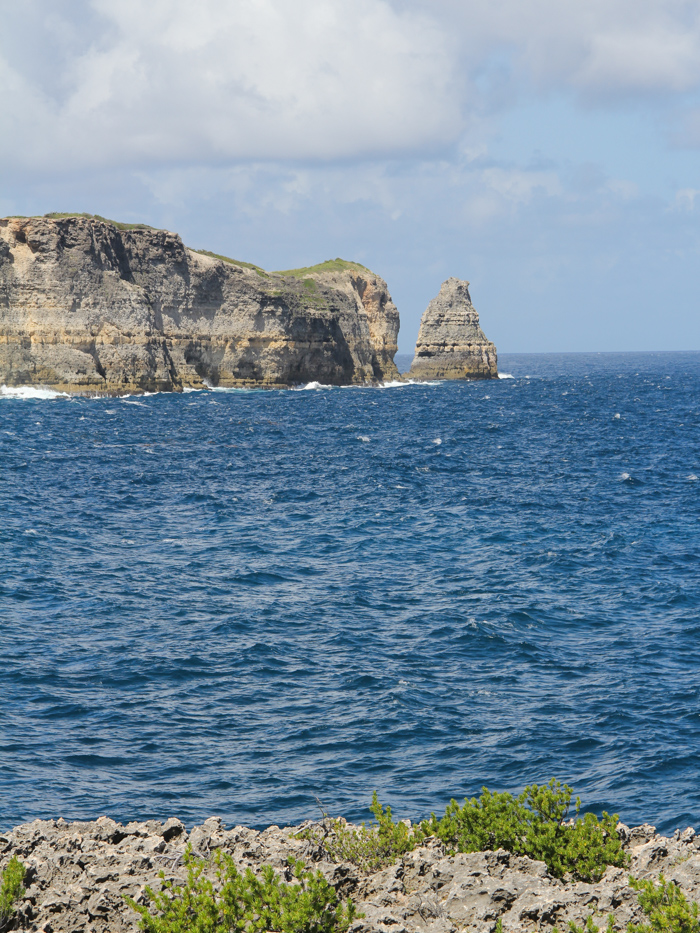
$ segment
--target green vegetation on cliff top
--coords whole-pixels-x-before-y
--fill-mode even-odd
[[[357,915],[352,901],[343,902],[334,888],[319,871],[305,871],[302,862],[292,862],[287,870],[293,882],[283,881],[271,865],[263,866],[260,875],[255,875],[249,867],[240,874],[230,854],[217,852],[213,857],[218,885],[205,875],[206,861],[196,857],[189,847],[183,859],[187,868],[187,880],[184,885],[167,880],[161,871],[162,888],[157,894],[150,886],[145,889],[146,905],[141,905],[127,897],[127,903],[141,915],[140,928],[147,933],[265,933],[272,930],[281,933],[345,933]]]
[[[366,272],[373,275],[370,269],[358,263],[337,258],[327,260],[312,266],[286,270],[279,270],[269,274],[261,267],[252,263],[236,259],[204,249],[194,249],[193,252],[224,262],[253,270],[262,277],[268,278],[270,274],[307,280],[303,285],[308,291],[315,291],[315,284],[307,278],[310,273],[339,272],[355,270]],[[110,224],[121,230],[129,230],[142,229],[154,230],[159,229],[143,223],[128,223],[116,221],[97,214],[92,214],[84,212],[52,212],[42,215],[30,215],[34,217],[43,217],[47,219],[57,220],[73,218],[80,218],[91,219]],[[32,219],[26,215],[10,215],[10,219]]]
[[[14,855],[0,874],[0,933],[8,927],[16,911],[16,905],[24,895],[25,891],[24,887],[25,867]]]
[[[73,212],[53,212],[43,215],[9,215],[9,219],[29,219],[42,218],[56,220],[75,218],[83,218],[97,220],[101,222],[110,224],[122,230],[141,229],[156,229],[147,224],[139,223],[127,223],[115,221],[96,214]]]
[[[199,254],[231,264],[247,268],[253,270],[259,275],[263,277],[269,277],[267,272],[259,266],[248,262],[235,259],[203,249],[192,250]]]
[[[273,274],[298,278],[304,278],[312,273],[337,272],[356,270],[373,274],[368,268],[358,263],[344,260],[340,258],[330,259],[316,265],[302,268],[285,270],[278,270]]]
[[[324,849],[333,860],[350,861],[363,870],[373,871],[390,864],[399,856],[421,844],[430,836],[440,840],[449,852],[473,852],[502,849],[518,855],[545,862],[551,874],[560,879],[568,875],[579,880],[598,882],[609,865],[623,867],[628,861],[616,829],[619,817],[603,812],[601,819],[589,812],[579,819],[581,801],[576,797],[573,817],[568,819],[572,801],[572,788],[553,779],[546,785],[529,785],[517,796],[507,793],[492,793],[485,787],[479,799],[465,800],[462,806],[455,800],[450,801],[442,818],[432,816],[415,826],[393,821],[391,807],[382,808],[375,792],[370,809],[377,822],[354,828],[341,819],[325,820],[321,828],[313,826],[303,830],[300,835]]]
[[[106,223],[110,224],[122,230],[141,229],[154,229],[149,225],[141,223],[127,223],[115,221],[96,214],[67,212],[65,213],[55,212],[42,215],[46,218],[56,220],[72,218],[84,218],[97,220]]]

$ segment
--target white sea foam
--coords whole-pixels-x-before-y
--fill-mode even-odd
[[[613,417],[613,420],[620,420],[621,417],[619,413],[615,413]]]
[[[207,386],[207,391],[215,393],[232,394],[249,394],[253,392],[264,392],[268,390],[263,388],[247,387],[236,387],[214,386]]]
[[[28,386],[10,387],[4,385],[0,387],[0,398],[31,400],[46,400],[58,398],[66,398],[70,397],[68,394],[49,389],[40,388]]]
[[[698,476],[692,473],[687,476],[688,481],[696,481],[698,480]]]
[[[630,479],[631,479],[631,475],[626,472],[624,472],[620,474],[620,478],[622,481],[626,481]]]
[[[442,384],[440,381],[402,380],[395,380],[379,383],[369,383],[349,385],[342,386],[343,389],[358,390],[378,390],[400,388],[404,388],[410,386],[438,386]]]
[[[506,373],[498,373],[498,378],[501,379],[513,379],[515,378],[512,374]]]
[[[370,443],[370,439],[368,436],[362,435],[358,435],[356,439],[362,442],[366,443]]]
[[[309,383],[295,388],[298,391],[317,390],[330,389],[334,388],[334,386],[323,384],[317,381],[313,381]]]
[[[438,437],[433,440],[433,444],[437,445],[441,445],[442,443],[442,439]]]
[[[421,383],[414,380],[393,380],[378,384],[376,388],[382,389],[401,388],[411,385],[415,385],[438,384],[436,383]]]

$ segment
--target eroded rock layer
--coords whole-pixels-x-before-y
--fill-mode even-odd
[[[409,374],[411,378],[424,379],[458,379],[491,378],[497,376],[497,353],[495,345],[487,339],[480,327],[478,314],[471,301],[468,282],[449,277],[442,285],[438,296],[431,301],[423,315],[417,340],[414,359]]]
[[[41,385],[68,392],[113,393],[172,390],[204,386],[283,386],[315,381],[330,384],[351,384],[399,377],[393,361],[400,319],[383,280],[355,263],[334,263],[338,270],[308,270],[301,276],[275,274],[189,250],[175,233],[147,228],[127,229],[90,217],[10,218],[0,220],[0,385]]]
[[[243,827],[228,829],[215,817],[188,831],[179,820],[135,822],[123,826],[104,816],[94,822],[34,821],[0,835],[0,872],[15,855],[24,864],[26,890],[7,929],[51,933],[130,933],[137,928],[137,913],[126,904],[125,896],[143,904],[146,884],[159,889],[159,871],[178,885],[187,880],[183,857],[187,846],[207,861],[206,873],[214,878],[213,856],[217,850],[230,853],[240,871],[249,866],[256,873],[267,863],[289,881],[288,859],[293,858],[321,871],[343,898],[351,897],[363,917],[356,920],[349,933],[457,933],[463,931],[494,933],[500,919],[503,932],[567,930],[570,921],[582,927],[590,915],[604,929],[607,916],[613,914],[616,930],[625,930],[629,922],[639,923],[645,919],[628,877],[658,879],[660,874],[679,885],[690,901],[700,900],[700,849],[692,828],[669,838],[657,835],[653,826],[617,827],[631,860],[627,869],[609,868],[598,884],[553,878],[542,863],[500,851],[450,855],[434,840],[396,860],[391,867],[365,874],[348,862],[332,862],[323,848],[297,837],[296,830],[271,827],[261,832]]]

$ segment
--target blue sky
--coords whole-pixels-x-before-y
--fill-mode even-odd
[[[26,0],[21,5],[0,1],[0,214],[27,214],[76,209],[179,231],[187,244],[259,263],[270,269],[290,268],[340,256],[361,261],[386,278],[401,315],[400,351],[412,352],[422,310],[447,276],[467,277],[485,331],[503,351],[700,349],[699,280],[700,150],[700,2],[678,0],[403,0],[148,0]]]

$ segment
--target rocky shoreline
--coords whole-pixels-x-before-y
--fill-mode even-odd
[[[288,874],[288,859],[302,860],[309,869],[320,870],[343,898],[351,897],[362,917],[354,921],[351,932],[390,931],[394,933],[494,933],[499,922],[503,932],[567,930],[570,921],[582,926],[590,915],[602,928],[612,913],[617,930],[645,919],[628,878],[657,880],[661,874],[678,885],[690,901],[700,900],[700,840],[690,828],[669,838],[656,834],[654,826],[645,825],[630,829],[620,824],[617,829],[630,860],[627,868],[609,868],[597,884],[551,877],[544,863],[511,854],[503,850],[451,855],[433,838],[380,871],[366,873],[347,862],[332,862],[322,845],[297,836],[305,828],[323,829],[323,823],[258,831],[240,826],[227,830],[220,819],[212,817],[190,831],[177,819],[120,824],[104,816],[92,822],[34,821],[0,834],[0,871],[16,856],[25,864],[25,892],[7,929],[51,933],[124,933],[138,929],[138,915],[125,901],[125,896],[143,904],[145,886],[160,887],[159,873],[179,884],[187,877],[183,857],[188,846],[198,855],[209,860],[217,850],[231,854],[239,870],[249,867],[256,872],[268,864],[283,875]]]

